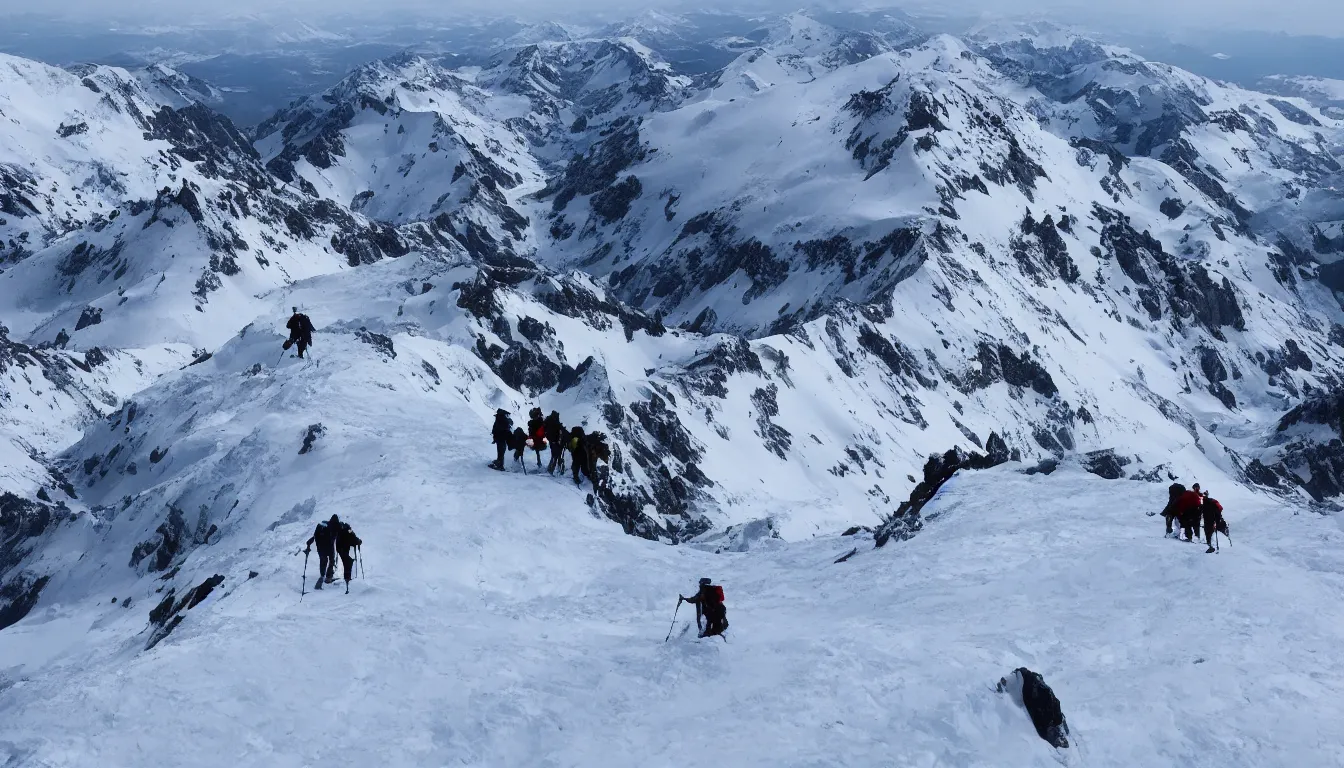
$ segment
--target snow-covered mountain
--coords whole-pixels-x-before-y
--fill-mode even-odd
[[[545,25],[511,35],[478,67],[412,53],[366,64],[331,89],[295,102],[246,137],[210,109],[212,87],[167,70],[63,69],[0,58],[0,230],[7,244],[0,304],[0,657],[0,713],[0,746],[23,760],[64,765],[49,693],[64,684],[105,691],[108,671],[132,663],[170,704],[190,689],[166,648],[201,649],[220,668],[288,669],[282,689],[238,694],[269,713],[309,678],[307,664],[238,640],[270,616],[272,646],[294,639],[296,610],[288,601],[296,544],[333,511],[356,522],[369,544],[378,591],[351,600],[358,622],[389,622],[414,641],[360,628],[341,664],[365,663],[357,648],[393,648],[430,661],[419,638],[445,632],[435,615],[532,658],[537,618],[591,599],[629,613],[610,630],[583,611],[561,623],[559,654],[584,654],[584,633],[627,639],[645,631],[661,581],[683,568],[730,570],[747,593],[747,625],[812,591],[845,596],[801,622],[854,629],[845,659],[889,655],[851,593],[888,585],[877,611],[966,613],[969,601],[1006,597],[969,589],[906,604],[896,585],[1023,575],[1014,563],[1076,557],[1041,578],[1106,587],[1041,598],[1059,610],[1016,605],[1048,626],[1086,618],[1070,638],[1021,644],[1030,622],[986,623],[976,669],[1055,663],[1060,646],[1108,637],[1136,602],[1132,574],[1187,553],[1142,544],[1121,579],[1099,580],[1081,546],[1101,534],[1132,542],[1173,479],[1201,478],[1223,498],[1234,525],[1264,538],[1255,573],[1221,569],[1220,585],[1240,591],[1265,576],[1311,598],[1299,616],[1272,591],[1254,592],[1226,627],[1261,609],[1306,629],[1254,640],[1296,658],[1337,619],[1321,579],[1338,555],[1316,541],[1338,538],[1332,519],[1288,512],[1322,508],[1344,488],[1339,401],[1344,370],[1342,122],[1301,98],[1235,89],[1051,27],[982,28],[968,38],[916,36],[897,17],[863,26],[807,13],[713,24],[656,13],[604,31]],[[408,762],[439,762],[454,748],[481,764],[532,764],[550,748],[590,763],[565,737],[536,735],[543,709],[556,727],[607,734],[559,712],[568,693],[531,689],[398,754]],[[603,487],[487,469],[490,417],[503,407],[521,423],[532,405],[607,436],[612,452]],[[1010,715],[968,693],[944,697],[936,721],[978,724],[895,758],[970,763],[1003,747],[1022,764],[1054,764],[1051,748],[1015,738]],[[1130,766],[1194,753],[1109,728],[1099,686],[1098,660],[1064,653],[1091,761]],[[878,720],[845,718],[830,764],[890,763],[854,745],[887,730]],[[275,359],[290,306],[301,306],[317,326],[312,360]],[[736,52],[713,73],[680,71],[655,43]],[[941,647],[942,620],[907,620],[910,659]],[[743,727],[754,734],[777,705],[779,676],[766,676]],[[466,732],[502,718],[532,735],[513,746]],[[772,652],[801,666],[816,638],[785,632]],[[1251,762],[1324,764],[1258,741]],[[979,529],[994,565],[977,571],[958,558]],[[595,679],[622,679],[651,660],[580,666]],[[136,762],[136,740],[118,737],[98,747],[108,762]],[[670,764],[663,736],[632,740],[630,754]],[[248,746],[179,762],[252,761],[270,747]],[[863,663],[847,669],[894,686],[906,668]],[[1328,712],[1344,677],[1332,669],[1311,695]],[[1234,740],[1201,732],[1211,760],[1229,761]],[[271,740],[269,726],[239,713],[254,746]],[[1206,724],[1211,716],[1183,699],[1168,714]],[[1148,611],[1159,633],[1184,635],[1177,618]],[[789,763],[760,748],[732,764]],[[564,675],[540,675],[539,687],[580,685]],[[1247,660],[1224,673],[1269,674]],[[85,699],[70,723],[102,707]]]
[[[81,75],[10,58],[4,60],[0,108],[7,118],[0,165],[5,175],[4,217],[0,222],[10,266],[1,277],[0,310],[13,336],[34,344],[67,336],[74,347],[142,347],[169,341],[211,348],[235,333],[232,323],[246,315],[255,293],[300,278],[404,253],[409,249],[389,224],[371,222],[329,202],[305,198],[281,186],[263,166],[251,143],[225,119],[166,85],[186,82],[160,76],[150,84],[122,70],[101,67]]]
[[[1259,86],[1267,92],[1300,97],[1321,108],[1324,112],[1332,117],[1344,119],[1344,81],[1319,77],[1278,75],[1265,78]]]

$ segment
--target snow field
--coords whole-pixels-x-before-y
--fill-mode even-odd
[[[177,583],[192,585],[213,571],[227,575],[226,583],[157,648],[140,652],[155,576],[127,580],[122,567],[63,587],[71,595],[0,635],[0,657],[11,660],[0,705],[0,754],[23,765],[142,764],[308,766],[339,759],[388,765],[1057,765],[1060,757],[1036,736],[1026,715],[990,688],[1019,664],[1041,671],[1061,699],[1078,746],[1065,757],[1070,765],[1335,765],[1342,756],[1334,725],[1343,713],[1344,664],[1328,652],[1340,633],[1344,537],[1332,519],[1286,511],[1257,496],[1225,495],[1236,544],[1217,555],[1161,538],[1161,518],[1141,514],[1160,506],[1166,487],[1060,471],[1049,477],[1020,475],[1015,465],[956,477],[925,511],[929,523],[914,540],[873,551],[869,539],[828,536],[767,550],[720,555],[644,542],[593,516],[566,480],[485,470],[488,422],[469,405],[413,410],[374,387],[347,401],[338,379],[365,374],[356,367],[338,371],[334,356],[314,367],[286,366],[268,405],[283,404],[267,431],[286,436],[312,412],[349,414],[308,456],[292,456],[295,441],[257,441],[267,485],[220,543],[193,552]],[[333,511],[352,523],[366,543],[367,580],[298,598],[302,540]],[[730,642],[663,641],[678,590],[689,593],[701,574],[726,585]],[[55,655],[43,650],[83,624],[88,634]],[[107,594],[136,594],[131,610],[107,604]],[[844,565],[831,562],[856,544],[861,552]]]

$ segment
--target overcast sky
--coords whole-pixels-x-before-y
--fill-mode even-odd
[[[1102,3],[1091,0],[911,0],[905,3],[882,0],[827,0],[799,1],[743,0],[640,3],[636,0],[385,0],[44,0],[40,5],[23,0],[0,0],[0,13],[74,13],[86,20],[97,18],[143,19],[149,17],[168,23],[203,22],[221,15],[286,13],[319,23],[326,14],[347,11],[377,14],[400,10],[439,15],[481,10],[501,14],[521,14],[543,20],[582,10],[628,16],[652,7],[669,10],[739,6],[788,10],[804,6],[852,7],[905,7],[927,11],[982,12],[994,15],[1039,14],[1058,17],[1060,21],[1103,15],[1127,18],[1131,23],[1151,28],[1232,28],[1339,36],[1344,37],[1344,0],[1118,0]]]

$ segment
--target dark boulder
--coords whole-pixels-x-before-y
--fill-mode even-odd
[[[206,599],[225,579],[224,575],[216,574],[206,579],[183,595],[180,599],[176,599],[176,589],[170,589],[165,597],[150,611],[149,620],[153,629],[144,649],[149,650],[170,634],[185,619],[184,612],[194,608]]]
[[[943,454],[930,456],[923,469],[924,480],[916,485],[908,500],[901,502],[896,511],[874,530],[875,547],[882,547],[892,539],[903,541],[912,537],[922,529],[921,510],[956,473],[963,469],[986,469],[1007,461],[1006,443],[996,433],[992,433],[986,443],[993,448],[989,457],[974,451],[968,454],[955,447]]]
[[[101,323],[103,310],[97,307],[86,307],[82,312],[76,324],[75,330],[78,331],[90,326]]]
[[[1087,453],[1083,458],[1083,466],[1086,471],[1108,480],[1115,480],[1124,477],[1124,467],[1130,463],[1130,459],[1119,455],[1112,449],[1105,449]]]
[[[1027,711],[1038,734],[1041,738],[1057,748],[1067,748],[1069,744],[1067,737],[1069,730],[1059,702],[1053,691],[1045,682],[1041,675],[1023,667],[1017,669],[1008,677],[1000,679],[996,691],[1008,694]]]
[[[392,340],[388,336],[369,331],[366,327],[362,327],[356,332],[356,336],[359,340],[372,346],[386,357],[395,358],[396,354]]]
[[[41,592],[50,579],[49,575],[33,578],[21,575],[0,587],[0,631],[16,623],[26,616],[36,604]]]

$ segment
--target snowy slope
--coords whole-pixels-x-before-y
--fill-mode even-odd
[[[1010,405],[1029,447],[1072,452],[1082,434],[1097,449],[1131,443],[1133,414],[1158,412],[1188,433],[1185,441],[1203,449],[1198,424],[1236,451],[1254,442],[1265,418],[1312,386],[1328,385],[1338,377],[1340,311],[1327,290],[1280,252],[1262,249],[1252,234],[1234,230],[1230,214],[1172,165],[1148,157],[1109,156],[1105,144],[1070,141],[1045,130],[1017,86],[954,40],[944,38],[896,56],[881,56],[809,83],[780,85],[745,100],[699,101],[607,139],[555,185],[555,250],[547,253],[608,277],[616,295],[699,329],[807,329],[809,338],[841,337],[828,350],[841,360],[855,345],[881,351],[913,410],[960,420],[983,438]],[[1025,400],[981,392],[980,380],[1000,381],[1017,360],[1047,375]],[[866,344],[830,331],[838,301],[865,302]],[[1029,386],[1034,374],[1009,371],[1010,383]],[[1191,202],[1162,214],[1176,197]]]
[[[225,118],[167,88],[165,69],[158,80],[139,80],[123,70],[101,67],[79,75],[13,57],[4,60],[7,86],[0,91],[0,107],[10,119],[0,126],[2,172],[25,181],[7,185],[6,219],[0,228],[12,244],[9,259],[22,261],[0,273],[0,313],[14,336],[33,343],[54,341],[64,332],[75,347],[148,347],[165,341],[209,348],[235,333],[234,323],[252,318],[254,295],[292,280],[406,252],[401,236],[386,225],[375,225],[329,202],[307,200],[278,186],[263,168],[253,148]]]
[[[544,477],[482,475],[454,431],[432,429],[421,414],[382,408],[376,424],[331,438],[312,456],[294,456],[292,432],[306,417],[289,410],[269,426],[287,482],[276,483],[263,506],[239,510],[239,525],[166,581],[120,569],[97,580],[96,599],[63,601],[0,634],[8,684],[0,695],[0,753],[23,765],[135,764],[154,757],[185,765],[299,765],[339,758],[394,764],[596,764],[614,755],[644,765],[1058,765],[1325,766],[1337,764],[1344,667],[1324,653],[1339,624],[1340,531],[1331,520],[1232,495],[1234,543],[1216,556],[1158,537],[1157,524],[1137,513],[1159,503],[1160,487],[1073,474],[1025,477],[1008,468],[960,477],[940,498],[922,537],[836,565],[853,540],[829,537],[786,548],[721,555],[642,542],[588,516],[579,499]],[[365,541],[367,576],[346,596],[330,588],[298,600],[299,549],[313,522],[335,512],[352,521]],[[1021,664],[1042,672],[1062,701],[1075,746],[1060,754],[1037,738],[1024,712],[991,690],[995,680]],[[676,599],[705,573],[727,588],[731,642],[662,641]],[[149,652],[146,613],[173,587],[179,595],[214,573],[225,580]],[[433,419],[444,427],[480,416],[451,406]],[[318,407],[330,390],[292,393],[296,408]],[[59,586],[72,597],[88,590],[73,579]],[[519,497],[546,497],[549,504],[517,504]]]
[[[1292,96],[1299,96],[1320,107],[1328,114],[1337,118],[1344,118],[1344,81],[1327,78],[1296,76],[1275,75],[1264,79],[1258,86],[1269,92],[1274,92]]]
[[[597,133],[608,122],[673,105],[682,99],[690,83],[633,38],[536,43],[502,51],[489,66],[450,72],[425,57],[404,55],[362,67],[326,93],[296,103],[258,127],[257,146],[272,173],[308,192],[393,224],[423,221],[478,256],[529,254],[535,249],[531,220],[521,212],[524,197],[544,187],[547,169],[574,146],[585,147],[584,132]]]
[[[897,19],[871,26],[793,13],[731,43],[744,52],[713,76],[683,76],[652,43],[724,50],[695,30],[753,30],[757,22],[647,15],[594,39],[573,28],[530,28],[481,66],[453,70],[420,55],[374,62],[266,122],[253,142],[206,108],[211,87],[163,72],[63,71],[6,59],[2,140],[7,260],[0,284],[0,761],[39,765],[142,763],[304,765],[336,756],[388,764],[597,764],[613,758],[643,765],[1334,765],[1344,668],[1322,655],[1339,625],[1340,531],[1328,501],[1344,492],[1339,414],[1344,320],[1336,295],[1341,123],[1303,101],[1232,89],[1053,28],[989,30],[907,46]],[[491,473],[490,416],[503,406],[521,422],[532,405],[608,435],[613,456],[600,489],[513,464]],[[369,580],[297,599],[301,542],[332,512],[351,520],[366,541]],[[1216,555],[1160,538],[1158,510],[1171,480],[1201,480],[1225,503],[1237,543]],[[1023,712],[989,689],[1021,664],[1043,672],[1062,699],[1076,745],[1060,754],[1037,738]],[[704,574],[727,586],[731,643],[661,642],[675,599]],[[912,488],[954,446],[996,468],[958,474],[921,512],[898,511]],[[318,328],[309,361],[280,355],[284,318],[297,304]]]
[[[105,352],[97,347],[81,353],[31,347],[11,340],[0,325],[0,492],[30,497],[45,487],[61,496],[63,481],[50,476],[40,457],[56,454],[78,440],[87,426],[154,381],[157,376],[189,359],[190,349],[167,347],[148,350],[112,350]]]
[[[522,239],[526,221],[510,207],[510,199],[539,185],[540,171],[526,150],[524,136],[515,131],[496,132],[507,120],[526,120],[529,105],[521,99],[494,96],[423,58],[407,57],[363,66],[324,95],[298,102],[260,126],[258,147],[269,168],[283,180],[393,224],[442,217],[442,228],[484,226],[491,239]]]

